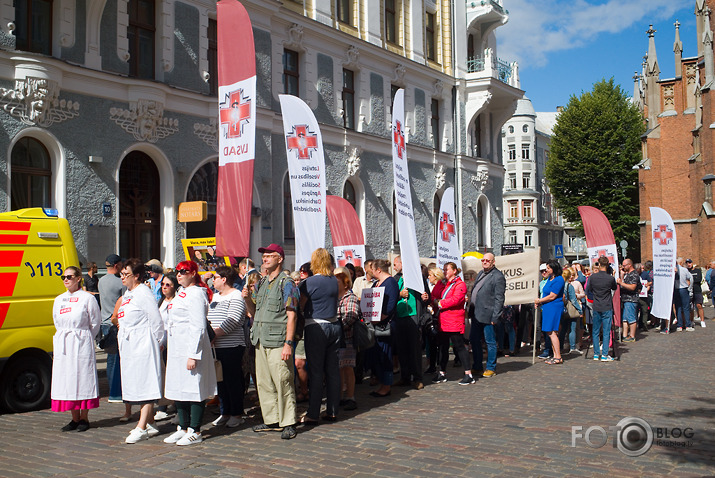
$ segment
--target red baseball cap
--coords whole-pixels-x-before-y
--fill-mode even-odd
[[[285,258],[284,251],[282,247],[276,244],[271,243],[269,246],[260,248],[259,247],[258,252],[263,253],[279,253],[282,258]]]

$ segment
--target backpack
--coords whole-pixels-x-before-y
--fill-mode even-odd
[[[364,321],[361,312],[359,312],[359,320],[355,321],[353,325],[353,345],[355,349],[359,351],[371,348],[375,345],[375,331],[373,325]]]

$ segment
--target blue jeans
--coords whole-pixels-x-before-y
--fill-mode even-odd
[[[473,358],[473,364],[472,368],[475,370],[482,370],[482,361],[483,351],[481,341],[483,338],[487,346],[487,353],[486,370],[496,371],[497,348],[495,326],[491,324],[484,324],[472,319],[470,335],[470,342],[472,346]]]
[[[503,347],[504,341],[504,334],[506,333],[508,337],[509,342],[509,346],[508,350],[512,353],[515,349],[516,343],[516,332],[512,324],[499,321],[496,327],[496,332],[498,348]]]
[[[623,320],[630,324],[636,323],[637,321],[638,307],[638,303],[634,302],[623,302]]]
[[[329,416],[337,416],[340,397],[340,377],[338,353],[342,328],[340,321],[332,323],[311,324],[306,326],[304,331],[307,366],[310,386],[309,393],[309,404],[307,414],[311,419],[319,419],[321,405],[323,394],[323,382],[325,382],[327,400],[325,413]]]
[[[570,345],[570,350],[573,350],[577,348],[576,341],[576,336],[578,325],[578,320],[582,320],[579,318],[571,318],[566,315],[562,318],[561,327],[562,327],[561,332],[559,336],[561,343],[561,345],[565,344],[565,338],[568,332],[568,336]]]
[[[689,292],[687,288],[677,288],[677,294],[676,309],[678,321],[677,322],[677,326],[681,328],[684,327],[684,323],[686,324],[685,327],[691,327],[690,314],[690,299]]]
[[[613,311],[612,310],[601,312],[593,310],[593,323],[592,327],[593,341],[594,355],[607,356],[610,348],[610,333],[613,315]]]
[[[109,400],[122,400],[121,378],[120,371],[120,362],[119,353],[107,354],[106,371],[109,387]],[[105,336],[108,332],[112,324],[102,324],[101,327],[102,336]]]

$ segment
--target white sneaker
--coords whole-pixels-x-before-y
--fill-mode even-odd
[[[125,443],[129,444],[133,444],[143,440],[147,440],[149,437],[147,430],[143,430],[137,427],[138,428],[133,429],[130,433],[125,440]]]
[[[229,416],[223,415],[221,415],[211,423],[214,426],[220,426],[226,424],[229,420]]]
[[[158,411],[155,413],[154,420],[157,421],[161,421],[166,419],[169,418],[169,414],[164,411]]]
[[[677,327],[676,331],[679,332],[683,331],[682,327]]]
[[[694,327],[690,326],[692,327],[686,327],[685,330],[688,331],[693,331],[695,330]]]
[[[230,428],[238,427],[239,426],[245,422],[245,420],[239,417],[231,416],[226,423],[226,426]]]
[[[195,444],[202,442],[202,436],[200,433],[196,433],[192,428],[188,428],[187,432],[181,439],[176,442],[177,445],[182,446],[190,445]]]
[[[157,436],[160,432],[154,425],[147,423],[146,427],[146,431],[148,435],[148,437],[152,437]]]
[[[170,444],[174,444],[176,443],[188,433],[184,430],[182,430],[180,426],[177,426],[177,431],[173,433],[169,436],[164,439],[164,443]]]

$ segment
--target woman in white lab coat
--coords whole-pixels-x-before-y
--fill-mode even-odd
[[[99,406],[99,397],[94,338],[99,333],[101,322],[100,309],[94,296],[81,288],[82,275],[79,268],[71,266],[66,269],[61,277],[67,290],[55,299],[53,309],[53,318],[56,332],[53,338],[53,363],[51,389],[52,410],[58,412],[71,411],[72,421],[63,427],[61,431],[75,431],[83,432],[89,429],[88,410]]]
[[[160,345],[164,337],[164,326],[156,302],[155,296],[143,282],[145,267],[143,263],[137,259],[129,259],[120,274],[123,284],[128,289],[123,296],[117,315],[118,337],[121,371],[122,397],[126,404],[140,405],[140,417],[137,427],[133,429],[125,440],[126,443],[135,443],[160,433],[153,425],[154,421],[153,404],[161,398],[162,371]]]
[[[181,287],[170,305],[169,311],[165,397],[174,400],[179,416],[179,425],[176,432],[166,438],[165,442],[180,445],[191,445],[202,441],[200,427],[207,399],[216,395],[216,379],[213,356],[207,330],[207,320],[208,306],[213,294],[199,278],[197,263],[191,261],[183,261],[176,266],[177,279]]]

